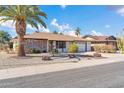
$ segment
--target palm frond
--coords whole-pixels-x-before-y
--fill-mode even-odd
[[[43,12],[41,10],[38,6],[34,5],[36,6],[32,5],[17,5],[15,6],[0,6],[0,15],[1,17],[5,17],[6,18],[2,18],[0,21],[5,22],[9,20],[13,20],[13,22],[17,21],[22,20],[33,26],[37,29],[38,29],[38,25],[36,24],[41,24],[42,26],[46,28],[46,24],[45,23],[42,19],[42,17],[46,18],[47,20],[47,15]]]
[[[38,16],[34,16],[33,19],[35,21],[38,23],[41,23],[39,24],[43,25],[46,29],[47,27],[44,21]]]
[[[31,25],[31,26],[37,28],[35,29],[39,29],[37,23],[34,21],[29,19],[28,21],[27,19],[27,23]]]

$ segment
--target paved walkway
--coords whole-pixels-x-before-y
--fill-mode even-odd
[[[64,70],[77,68],[86,67],[98,65],[107,64],[119,62],[124,61],[124,55],[120,54],[101,54],[106,58],[100,59],[89,59],[91,60],[85,59],[80,60],[82,61],[76,62],[69,62],[61,64],[59,63],[55,64],[43,65],[34,65],[21,67],[13,68],[4,69],[0,70],[0,79],[12,78],[17,77],[23,76],[32,75],[38,74],[51,72]],[[40,60],[34,58],[34,59],[27,59],[30,60],[32,62],[34,60],[36,61],[34,62],[38,62]],[[10,59],[8,57],[8,63]],[[25,61],[21,59],[20,63],[21,61]],[[5,61],[4,59],[3,63]],[[65,60],[60,60],[63,61]]]

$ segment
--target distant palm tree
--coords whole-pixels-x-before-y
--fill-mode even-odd
[[[76,36],[80,36],[80,32],[81,30],[78,26],[75,31],[75,34]]]
[[[53,31],[53,34],[58,34],[58,32],[57,31]]]
[[[18,56],[25,56],[24,45],[24,36],[26,32],[27,23],[28,24],[32,25],[31,26],[36,28],[37,30],[38,28],[38,24],[40,24],[46,28],[46,24],[44,22],[41,18],[42,17],[47,18],[47,15],[43,12],[42,12],[38,6],[31,6],[33,5],[27,6],[21,5],[11,6],[5,5],[7,6],[0,6],[0,16],[2,19],[0,21],[5,22],[9,20],[13,20],[13,23],[15,23],[15,26],[16,32],[18,36],[18,43],[19,41],[18,50]]]

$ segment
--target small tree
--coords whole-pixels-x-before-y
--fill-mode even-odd
[[[71,53],[76,53],[78,51],[78,47],[74,41],[69,47],[68,52]]]
[[[0,31],[0,43],[5,44],[9,42],[11,38],[11,36],[8,32],[4,31]]]
[[[118,34],[117,35],[117,46],[120,52],[120,53],[124,54],[124,29]]]
[[[9,44],[9,42],[11,38],[10,34],[8,32],[4,31],[0,31],[0,50],[6,49],[5,48],[6,44]]]

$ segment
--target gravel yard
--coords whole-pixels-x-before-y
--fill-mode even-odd
[[[45,55],[43,54],[27,54],[27,56],[25,57],[19,58],[21,57],[16,57],[16,55],[14,54],[7,54],[3,52],[1,52],[0,55],[0,69],[4,69],[8,68],[19,67],[24,66],[37,65],[44,64],[42,65],[48,64],[63,63],[74,62],[78,62],[78,59],[77,58],[73,58],[71,59],[68,57],[52,57],[52,60],[48,61],[43,61],[42,59],[42,55]],[[49,54],[44,54],[47,55]]]
[[[27,57],[24,57],[20,58],[15,56],[17,55],[13,54],[7,54],[3,52],[0,52],[0,69],[5,69],[10,68],[21,67],[35,65],[42,65],[40,64],[44,65],[53,64],[68,63],[75,63],[79,62],[79,60],[76,58],[71,58],[71,59],[68,57],[63,57],[65,56],[61,57],[52,57],[52,60],[48,61],[43,61],[42,59],[42,55],[49,55],[47,54],[28,54]],[[110,58],[114,59],[112,58],[118,58],[118,55],[114,54],[101,54],[104,56],[101,58],[85,57],[80,57],[80,61],[80,62],[84,63],[82,62],[92,62],[106,59]],[[83,53],[86,54],[90,55],[93,53]],[[119,57],[123,57],[122,58],[124,57],[123,55],[119,55]]]

